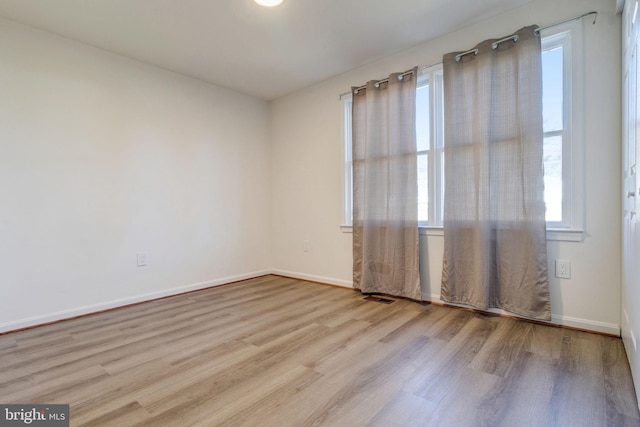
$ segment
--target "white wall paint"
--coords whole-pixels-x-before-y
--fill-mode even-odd
[[[7,21],[0,20],[0,247],[0,331],[174,292],[265,272],[269,266],[269,146],[267,138],[268,105],[263,101],[166,71]],[[136,251],[148,252],[148,267],[136,268]]]
[[[342,284],[351,283],[351,235],[340,232],[341,208],[341,169],[342,165],[341,106],[337,95],[369,80],[383,77],[392,72],[440,61],[443,54],[450,51],[468,49],[479,41],[508,34],[524,26],[535,23],[542,26],[594,10],[599,12],[597,25],[592,25],[590,20],[584,20],[585,65],[585,133],[586,237],[582,243],[549,242],[549,258],[552,273],[554,258],[572,260],[572,280],[561,280],[551,277],[552,307],[555,322],[615,333],[620,323],[621,250],[619,177],[620,171],[620,17],[615,15],[615,4],[609,0],[539,0],[505,14],[426,43],[394,56],[344,74],[272,102],[270,108],[270,121],[273,191],[272,219],[273,245],[273,265],[276,271]],[[421,236],[421,263],[426,293],[439,297],[443,242],[440,236]],[[310,252],[303,252],[303,240],[310,240],[312,248]]]
[[[586,240],[582,243],[549,243],[549,258],[571,259],[573,280],[552,280],[552,309],[555,321],[612,332],[620,322],[620,198],[618,193],[620,122],[620,23],[609,0],[540,1],[276,100],[267,107],[264,102],[0,19],[0,83],[3,88],[0,118],[0,331],[272,271],[344,285],[351,284],[351,235],[340,232],[342,147],[340,94],[353,85],[413,66],[439,61],[443,53],[470,47],[480,40],[505,34],[532,23],[544,25],[595,9],[601,12],[596,27],[585,23],[586,65]],[[438,296],[442,257],[442,236],[421,236],[423,278],[426,293]],[[150,266],[135,268],[135,252],[147,251]],[[303,240],[309,240],[311,252],[303,252]]]

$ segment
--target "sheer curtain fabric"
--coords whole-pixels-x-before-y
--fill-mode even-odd
[[[385,83],[369,82],[364,90],[353,89],[352,125],[353,185],[353,275],[354,287],[365,293],[382,293],[416,299],[420,299],[418,242],[417,173],[417,157],[415,127],[416,67],[410,75],[391,74]]]
[[[498,308],[523,316],[550,321],[550,298],[547,267],[546,232],[543,175],[542,80],[540,37],[534,33],[535,25],[517,31],[518,41],[506,41],[492,49],[493,39],[476,45],[477,54],[467,54],[456,61],[457,52],[444,55],[443,62],[445,109],[445,187],[444,210],[444,255],[441,300],[468,305],[481,309]]]

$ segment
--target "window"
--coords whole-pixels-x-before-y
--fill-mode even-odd
[[[418,156],[419,225],[423,227],[430,226],[437,226],[442,224],[443,210],[444,172],[443,129],[444,125],[443,108],[443,85],[441,69],[431,69],[419,76],[417,85],[416,102],[416,129]]]
[[[546,212],[548,239],[557,240],[580,241],[582,237],[582,181],[573,178],[582,176],[581,116],[582,92],[573,88],[579,88],[582,80],[581,70],[571,65],[581,63],[578,56],[580,52],[579,21],[545,30],[541,41],[542,47],[543,85],[544,176]],[[441,66],[426,69],[418,75],[416,98],[416,129],[418,162],[419,226],[430,234],[439,234],[443,221],[443,202],[444,189],[443,81]],[[349,95],[343,98],[345,155],[344,172],[343,229],[349,230],[352,218],[351,157],[351,99]]]

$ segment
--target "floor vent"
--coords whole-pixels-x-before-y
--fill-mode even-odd
[[[364,298],[364,300],[377,302],[385,304],[390,304],[396,301],[394,300],[380,297],[372,296],[368,296]]]

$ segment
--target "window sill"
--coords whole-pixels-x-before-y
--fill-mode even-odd
[[[547,231],[547,241],[583,242],[584,237],[584,230],[576,229],[570,229],[548,228]],[[419,234],[429,236],[443,236],[443,228],[439,227],[419,226]],[[353,231],[351,225],[341,225],[340,228],[343,233],[352,233]]]
[[[580,229],[553,228],[552,228],[547,228],[547,241],[555,241],[578,242],[582,242],[584,239],[584,230]]]
[[[343,233],[352,233],[353,231],[353,230],[351,225],[340,225],[340,228]]]

